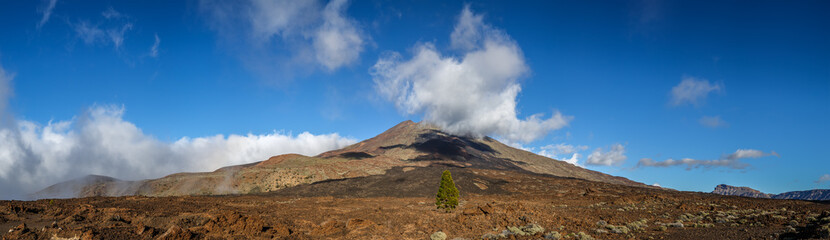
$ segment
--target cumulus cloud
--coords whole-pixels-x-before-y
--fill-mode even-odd
[[[90,108],[82,114],[69,120],[41,124],[26,120],[14,121],[10,124],[0,124],[0,199],[21,198],[28,194],[58,182],[76,178],[90,174],[105,175],[127,180],[154,178],[177,172],[211,171],[221,167],[265,160],[271,156],[288,153],[315,155],[328,150],[337,149],[355,143],[355,139],[340,136],[336,133],[316,135],[306,132],[295,135],[283,132],[273,132],[264,134],[230,135],[217,135],[193,138],[183,137],[173,142],[165,142],[143,132],[139,127],[123,118],[125,110],[122,106],[98,105]],[[7,121],[10,117],[7,111],[2,111],[12,92],[10,86],[13,76],[0,67],[0,116]]]
[[[623,163],[628,157],[624,155],[626,150],[622,144],[617,143],[612,145],[610,149],[606,152],[601,148],[596,149],[589,155],[587,159],[586,164],[593,165],[602,165],[606,166],[619,165]]]
[[[469,8],[468,4],[462,11],[458,19],[458,23],[451,34],[451,46],[454,48],[464,50],[471,50],[479,46],[479,41],[481,41],[482,31],[489,30],[483,28],[489,28],[489,26],[483,23],[483,15],[475,15]]]
[[[437,125],[449,133],[479,137],[492,134],[511,141],[529,142],[544,136],[550,131],[565,127],[572,118],[555,111],[550,118],[544,119],[542,114],[534,114],[524,119],[519,119],[516,98],[521,89],[517,80],[529,71],[519,46],[508,35],[478,21],[475,26],[464,26],[456,25],[456,29],[463,27],[479,29],[473,34],[461,34],[450,41],[477,42],[476,46],[459,57],[442,55],[432,43],[416,44],[413,58],[406,60],[398,53],[389,53],[379,59],[371,70],[376,89],[380,95],[395,103],[398,109],[409,114],[422,114],[425,121]],[[465,8],[459,21],[464,21],[464,13],[471,10]],[[480,18],[477,15],[470,13],[470,18]],[[461,46],[466,44],[456,43]]]
[[[172,143],[161,141],[145,133],[134,124],[123,119],[124,108],[115,106],[94,106],[80,116],[72,120],[53,122],[43,125],[28,121],[19,121],[16,127],[0,129],[0,175],[2,192],[9,194],[29,193],[57,182],[90,174],[113,176],[123,179],[137,179],[154,178],[177,172],[211,171],[224,166],[241,164],[264,160],[272,156],[287,153],[297,153],[307,155],[315,155],[325,151],[340,148],[355,143],[354,139],[341,137],[337,133],[317,135],[306,132],[295,135],[289,133],[275,132],[265,134],[229,135],[218,135],[194,138],[184,137]],[[15,196],[0,196],[6,198]]]
[[[333,0],[323,9],[323,24],[317,31],[313,41],[317,61],[330,70],[343,66],[353,62],[358,59],[359,55],[363,50],[364,41],[359,30],[355,26],[356,24],[350,19],[343,17],[346,5],[346,0]]]
[[[149,52],[149,56],[154,58],[158,57],[158,53],[160,42],[161,41],[157,34],[154,34],[154,39],[155,39],[154,43],[151,47]]]
[[[727,123],[723,120],[722,120],[720,116],[704,116],[699,119],[699,123],[704,126],[712,128],[715,128],[727,126]]]
[[[300,66],[311,63],[331,71],[357,62],[369,39],[363,32],[356,21],[346,16],[345,12],[348,6],[348,0],[333,0],[325,4],[315,0],[310,1],[268,0],[253,0],[232,2],[211,0],[200,0],[199,7],[206,17],[208,25],[227,42],[228,48],[237,52],[244,61],[252,64],[254,68],[275,68],[271,66],[258,66],[263,58],[269,62],[283,65]],[[277,57],[268,55],[292,55],[286,58]]]
[[[670,93],[671,97],[671,105],[678,106],[685,104],[690,104],[696,106],[698,106],[704,102],[709,93],[723,91],[723,85],[720,83],[711,83],[707,80],[687,76],[683,78],[681,82],[676,86],[672,88]]]
[[[821,183],[830,182],[830,174],[826,174],[822,175],[817,181],[814,182],[821,184]]]
[[[45,0],[45,6],[41,9],[42,17],[41,15],[41,20],[38,22],[37,27],[39,29],[46,23],[47,23],[51,16],[57,2],[57,0]]]
[[[774,151],[768,153],[753,149],[739,149],[735,152],[721,157],[721,158],[713,160],[699,160],[690,158],[676,159],[669,159],[662,161],[655,161],[649,158],[643,158],[638,162],[637,167],[668,167],[682,165],[686,165],[686,170],[690,170],[694,168],[705,167],[705,168],[720,167],[725,167],[733,169],[744,169],[751,166],[750,164],[740,161],[741,159],[752,158],[759,158],[769,156],[773,156],[780,157],[780,155]]]

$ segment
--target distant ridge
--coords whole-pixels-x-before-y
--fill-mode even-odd
[[[788,199],[811,200],[822,200],[820,201],[830,200],[830,189],[813,189],[815,190],[795,191],[787,192],[775,195],[771,198],[778,199]]]
[[[771,198],[770,194],[767,194],[751,188],[747,187],[740,187],[732,186],[724,184],[721,184],[716,186],[712,193],[723,195],[738,196],[746,197],[761,198]]]
[[[819,189],[800,191],[794,191],[777,194],[772,194],[764,193],[748,187],[737,187],[724,184],[717,185],[712,193],[723,195],[738,196],[758,198],[786,199],[807,200],[816,200],[823,201],[830,200],[830,189]]]
[[[77,196],[86,190],[88,186],[98,185],[121,181],[121,180],[107,176],[93,175],[88,175],[86,176],[55,184],[33,194],[29,197],[36,198],[43,198],[47,197],[54,198],[65,198]]]

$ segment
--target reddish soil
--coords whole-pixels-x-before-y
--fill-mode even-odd
[[[383,175],[328,181],[289,188],[274,192],[254,195],[168,197],[101,197],[28,201],[0,201],[0,229],[3,239],[51,239],[62,238],[99,239],[428,239],[434,232],[443,231],[449,238],[478,239],[497,236],[502,232],[507,239],[541,239],[552,230],[569,239],[580,239],[577,233],[582,232],[597,239],[733,239],[830,238],[830,204],[823,202],[747,198],[619,185],[516,171],[474,169],[434,165],[426,168],[410,167],[393,169]],[[450,169],[461,193],[461,205],[451,213],[435,209],[434,196],[442,169]],[[529,235],[509,234],[508,227],[521,227],[536,223],[546,230]]]

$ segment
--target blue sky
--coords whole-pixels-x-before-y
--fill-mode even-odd
[[[431,121],[456,133],[493,136],[515,145],[559,159],[571,159],[581,166],[641,182],[688,191],[710,191],[719,183],[748,186],[770,193],[830,187],[830,162],[824,149],[830,142],[830,19],[827,1],[758,1],[750,3],[734,1],[529,1],[525,2],[321,1],[297,2],[245,1],[226,3],[218,1],[3,1],[0,10],[0,85],[1,140],[7,147],[0,149],[0,162],[7,170],[0,175],[9,191],[29,191],[50,183],[93,173],[126,178],[157,177],[175,171],[205,171],[217,166],[262,160],[263,156],[288,152],[312,154],[373,136],[406,119]],[[214,151],[209,165],[187,156],[207,147]],[[140,165],[166,166],[159,170],[133,170]]]

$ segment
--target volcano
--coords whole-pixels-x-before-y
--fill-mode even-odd
[[[297,192],[293,187],[312,186],[303,188],[306,193],[321,192],[309,188],[325,188],[326,184],[345,179],[373,177],[378,182],[390,180],[383,184],[359,184],[360,180],[349,186],[349,193],[361,192],[373,196],[391,192],[405,196],[415,196],[423,193],[427,188],[417,189],[398,185],[403,184],[415,185],[426,179],[417,179],[416,176],[430,176],[425,174],[450,169],[463,175],[475,169],[503,171],[507,173],[521,173],[581,179],[616,184],[645,187],[649,186],[624,178],[586,169],[567,163],[508,146],[490,137],[478,138],[449,134],[432,125],[410,121],[404,121],[376,136],[344,148],[323,153],[316,156],[305,156],[297,154],[278,155],[263,161],[248,164],[224,167],[212,172],[192,173],[177,173],[160,178],[136,181],[126,181],[100,176],[91,176],[54,185],[32,195],[36,198],[114,196],[136,195],[157,196],[209,195],[275,192]],[[487,188],[486,183],[480,183],[478,189]],[[401,181],[405,176],[411,176],[410,181]]]
[[[652,186],[586,169],[508,146],[488,137],[478,138],[449,134],[431,125],[406,121],[374,137],[347,147],[313,156],[286,154],[255,163],[225,167],[212,172],[174,174],[157,179],[126,181],[104,176],[91,176],[54,185],[35,194],[40,196],[83,197],[63,199],[43,199],[35,201],[0,201],[0,235],[5,239],[365,239],[443,239],[516,239],[830,239],[830,206],[827,202],[739,197],[707,193],[678,191]],[[438,210],[434,204],[439,181],[444,170],[449,170],[460,193],[458,208],[452,211]]]

